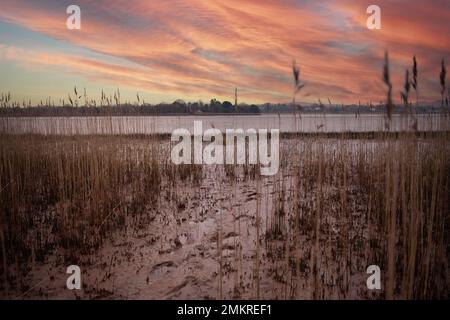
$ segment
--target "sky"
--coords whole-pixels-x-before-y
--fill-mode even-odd
[[[126,0],[2,0],[0,14],[0,92],[10,92],[16,101],[31,100],[34,104],[49,97],[56,102],[73,92],[73,87],[86,88],[87,95],[98,100],[101,90],[110,93],[120,88],[122,100],[137,101],[137,94],[149,103],[172,102],[177,99],[192,101],[216,99],[234,101],[234,90],[238,88],[239,101],[249,103],[287,103],[292,100],[293,85],[292,64],[294,58],[300,68],[300,77],[306,84],[297,97],[297,101],[310,102],[324,101],[341,104],[377,102],[385,100],[386,88],[381,79],[385,49],[389,51],[394,100],[399,101],[406,70],[412,66],[412,57],[416,55],[419,67],[419,101],[440,100],[439,71],[442,58],[450,65],[450,1],[446,0],[330,1],[298,0]],[[71,3],[81,7],[81,30],[69,30],[66,26],[67,14],[66,9]],[[381,10],[381,30],[368,30],[366,21],[370,14],[365,11],[370,4],[377,4]]]

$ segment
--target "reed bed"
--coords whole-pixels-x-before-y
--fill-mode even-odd
[[[22,292],[28,288],[24,280],[34,263],[46,263],[47,256],[58,256],[61,265],[80,261],[80,256],[92,256],[118,229],[149,227],[165,206],[175,206],[178,224],[182,224],[181,212],[188,210],[188,202],[183,194],[205,183],[212,176],[205,175],[205,170],[212,170],[221,192],[206,194],[199,203],[210,211],[226,193],[234,199],[231,211],[221,213],[217,221],[217,243],[218,297],[295,299],[300,298],[414,298],[427,299],[448,297],[449,278],[449,215],[450,163],[449,133],[409,133],[360,136],[356,139],[347,133],[331,138],[317,134],[306,137],[291,136],[283,139],[281,146],[281,168],[275,177],[260,177],[258,165],[225,166],[221,169],[191,165],[174,166],[170,161],[170,142],[162,136],[78,136],[70,137],[31,135],[0,135],[1,292]],[[237,189],[244,185],[253,185],[255,189],[253,224],[245,226],[235,219],[233,232],[241,237],[248,232],[253,236],[250,247],[237,239],[234,247],[224,243],[229,215],[237,218],[241,214]],[[372,263],[382,268],[382,291],[369,292],[365,287],[366,269]],[[251,265],[251,280],[243,278],[246,263]],[[224,257],[221,251],[235,249],[233,256]],[[233,288],[230,295],[226,290],[231,284]]]
[[[301,142],[289,142],[284,151],[289,161],[282,162],[283,169],[274,185],[270,218],[264,239],[266,243],[269,260],[276,266],[271,270],[283,285],[285,293],[277,298],[351,298],[426,299],[447,297],[450,280],[448,250],[450,245],[449,230],[450,153],[448,131],[437,135],[429,136],[413,133],[403,133],[396,137],[349,139],[344,135],[339,139],[310,138]],[[372,264],[380,266],[382,273],[382,291],[371,291],[365,288],[365,269]]]
[[[198,181],[201,174],[201,167],[189,166],[175,166],[163,158],[163,148],[156,137],[137,137],[132,138],[91,136],[81,137],[54,137],[1,135],[0,140],[0,209],[1,259],[2,289],[15,288],[21,290],[23,284],[16,281],[29,271],[30,263],[43,262],[48,254],[57,250],[61,254],[63,263],[75,262],[77,256],[92,254],[112,232],[125,225],[125,219],[144,213],[150,218],[161,197],[161,190],[170,191],[177,181]]]

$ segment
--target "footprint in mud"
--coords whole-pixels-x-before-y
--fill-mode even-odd
[[[257,194],[256,192],[252,192],[252,193],[247,194],[246,202],[249,202],[257,199]]]
[[[229,250],[227,251],[231,251],[235,249],[235,246],[233,244],[229,243],[226,243],[222,245],[222,251]]]
[[[247,219],[251,219],[254,217],[248,214],[241,214],[236,216],[235,216],[234,220],[237,221],[243,219],[243,220]]]
[[[173,287],[168,291],[167,291],[165,295],[167,299],[175,298],[181,295],[186,296],[190,296],[195,290],[198,286],[202,285],[202,283],[197,277],[190,275],[185,277],[181,283]]]
[[[176,248],[179,248],[186,244],[188,240],[188,238],[186,234],[181,234],[175,238],[174,243]]]
[[[190,240],[187,234],[182,234],[177,236],[176,235],[175,239],[169,241],[169,243],[164,246],[165,247],[161,249],[157,252],[161,255],[170,254],[186,245],[188,243],[189,239],[191,244],[193,240]]]
[[[238,237],[239,235],[237,233],[232,231],[224,235],[222,239],[224,240],[233,237]],[[216,242],[217,240],[217,231],[216,231],[211,234],[213,235],[210,235],[210,241],[212,242]]]
[[[238,235],[237,233],[232,231],[232,232],[227,233],[224,237],[224,239],[227,239],[231,237],[237,237]]]
[[[150,274],[154,274],[158,275],[165,274],[171,271],[171,269],[176,268],[177,265],[172,261],[164,261],[153,266],[150,272]]]

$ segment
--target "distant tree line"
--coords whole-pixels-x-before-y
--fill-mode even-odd
[[[33,106],[29,103],[20,104],[9,100],[11,98],[7,98],[0,101],[0,116],[94,116],[111,115],[122,116],[145,115],[161,115],[182,114],[186,115],[193,114],[229,114],[233,113],[244,114],[260,114],[260,108],[255,104],[250,105],[244,104],[234,105],[228,101],[221,102],[215,99],[211,99],[210,103],[196,102],[185,102],[182,100],[177,100],[172,103],[149,104],[144,102],[138,103],[120,103],[116,98],[113,104],[106,102],[99,105],[92,100],[81,105],[77,100],[75,103],[73,98],[70,99],[69,104],[56,105],[50,101]]]

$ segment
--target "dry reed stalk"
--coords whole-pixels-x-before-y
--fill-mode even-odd
[[[297,132],[296,107],[296,101],[295,103],[297,93],[302,89],[305,85],[301,79],[300,78],[300,69],[297,65],[295,60],[293,60],[292,69],[294,80],[294,87],[292,105],[293,105],[294,125],[294,132]]]
[[[256,299],[259,300],[260,298],[260,225],[261,221],[260,214],[260,202],[261,189],[260,182],[261,184],[260,178],[257,178],[256,197],[256,234],[255,267],[255,272],[254,277],[256,281]]]
[[[401,97],[403,101],[406,108],[408,108],[410,107],[409,100],[409,94],[411,82],[410,81],[409,74],[409,70],[406,70],[405,75],[404,90],[405,91],[401,92]],[[409,108],[408,111],[410,111]]]
[[[440,77],[441,93],[441,98],[442,96],[441,104],[442,108],[444,106],[444,102],[446,87],[446,68],[445,64],[444,59],[442,59],[441,64],[441,69],[439,79]],[[448,97],[447,99],[447,107],[448,105]]]
[[[390,79],[389,62],[389,58],[388,53],[386,50],[385,55],[383,73],[383,80],[387,87],[388,87],[387,96],[386,109],[388,121],[386,123],[386,127],[389,128],[389,123],[391,119],[392,115],[393,108],[392,95],[392,84]]]
[[[411,82],[411,84],[416,93],[416,105],[417,107],[419,98],[418,85],[418,67],[416,57],[415,55],[413,58],[413,69],[412,67],[413,76]]]

